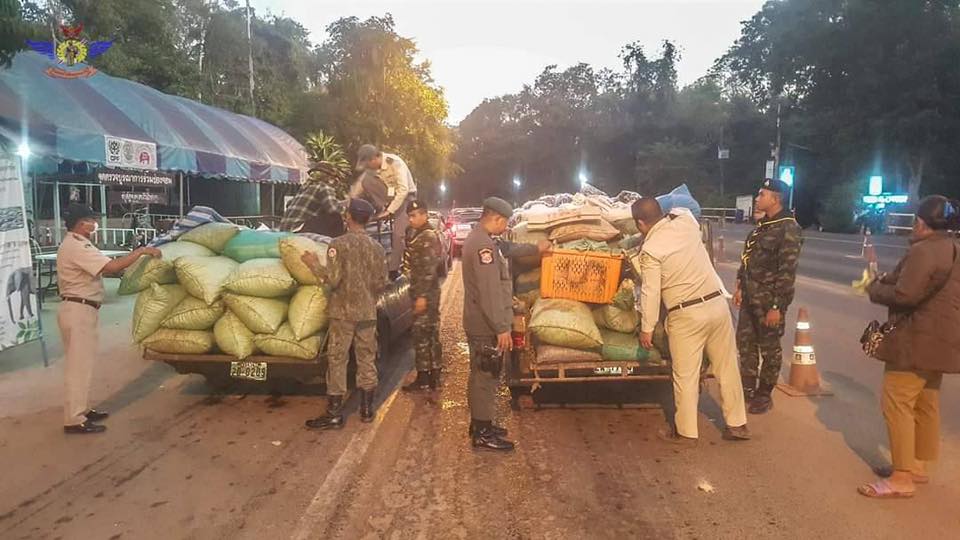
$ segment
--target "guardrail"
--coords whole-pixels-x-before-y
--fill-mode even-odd
[[[701,219],[720,222],[721,225],[727,222],[733,222],[736,220],[737,210],[736,208],[701,208]]]
[[[912,230],[915,219],[915,214],[899,213],[887,213],[887,220],[886,229],[895,233],[908,232]]]

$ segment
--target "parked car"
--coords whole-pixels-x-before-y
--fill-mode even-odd
[[[440,256],[441,260],[440,275],[445,277],[453,265],[452,238],[452,233],[443,214],[437,211],[429,211],[429,222],[439,234],[441,241],[441,251]]]
[[[458,208],[451,210],[448,221],[449,225],[453,234],[453,256],[459,256],[466,238],[472,230],[478,223],[482,214],[482,208]]]

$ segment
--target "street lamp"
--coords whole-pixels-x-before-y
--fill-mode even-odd
[[[442,182],[439,187],[441,193],[445,194],[447,190],[447,188],[446,184]]]
[[[26,159],[30,157],[32,153],[27,140],[20,143],[17,149],[16,154],[22,158]]]
[[[516,175],[513,179],[513,184],[516,189],[518,189],[520,188],[522,184],[522,183],[518,176],[517,178]]]
[[[579,181],[581,185],[581,187],[585,187],[588,184],[589,180],[585,172],[581,171],[579,174]]]

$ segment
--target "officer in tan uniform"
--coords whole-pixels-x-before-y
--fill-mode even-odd
[[[98,226],[96,214],[87,206],[72,203],[64,213],[68,233],[58,249],[57,258],[57,278],[62,301],[58,314],[58,323],[65,353],[64,373],[65,385],[64,414],[64,432],[72,434],[100,433],[107,427],[94,423],[107,418],[108,413],[89,409],[89,391],[94,359],[98,352],[98,312],[104,297],[103,275],[117,274],[134,263],[142,255],[161,257],[160,251],[152,247],[142,247],[121,258],[112,260],[100,252],[90,241]]]
[[[377,221],[393,220],[392,239],[392,249],[388,263],[388,269],[392,274],[400,271],[405,243],[405,236],[409,221],[407,210],[407,204],[417,198],[417,187],[412,174],[404,161],[397,155],[381,152],[375,145],[365,144],[358,150],[357,171],[365,171],[358,183],[354,185],[351,191],[351,198],[363,197],[371,202],[379,212],[376,217]]]

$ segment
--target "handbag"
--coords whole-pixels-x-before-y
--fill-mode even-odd
[[[862,349],[867,356],[878,360],[877,353],[884,339],[898,327],[898,325],[890,322],[880,323],[876,319],[867,324],[860,339]],[[945,281],[940,285],[926,298],[915,307],[913,311],[916,311],[928,301],[936,296],[949,282],[956,267],[957,259],[957,247],[954,243],[954,263],[952,268]]]

